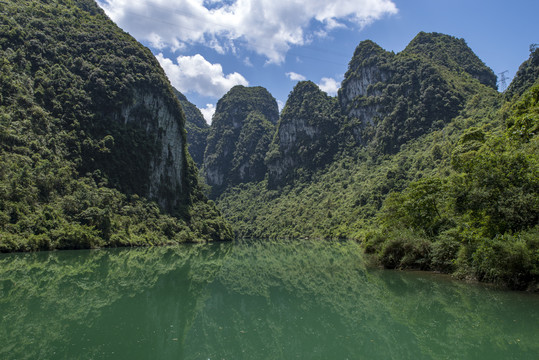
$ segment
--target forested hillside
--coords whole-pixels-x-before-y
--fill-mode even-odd
[[[158,244],[174,242],[231,238],[230,230],[212,203],[207,201],[200,188],[196,169],[187,151],[184,126],[184,114],[163,71],[151,52],[117,27],[92,0],[38,1],[2,1],[0,42],[0,251],[23,251],[27,250]]]
[[[537,67],[538,51],[524,63],[506,94],[495,91],[495,75],[473,53],[463,40],[440,34],[420,33],[402,53],[388,53],[372,42],[362,42],[354,54],[337,99],[324,99],[307,83],[298,83],[282,112],[267,160],[269,170],[266,179],[229,188],[217,201],[226,218],[233,223],[238,237],[269,238],[311,237],[329,239],[356,239],[363,244],[365,251],[385,267],[430,269],[502,284],[518,289],[536,289],[539,281],[539,178],[537,137],[539,88]],[[295,146],[295,151],[288,161],[276,161]],[[341,107],[336,114],[332,102],[337,100]],[[312,114],[301,109],[315,109]]]

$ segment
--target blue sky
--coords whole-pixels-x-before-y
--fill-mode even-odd
[[[370,39],[389,51],[400,52],[419,31],[446,33],[465,40],[474,52],[497,74],[507,70],[506,77],[512,78],[522,62],[529,57],[529,44],[539,43],[539,0],[514,0],[509,2],[496,0],[226,0],[98,0],[111,19],[142,43],[150,48],[165,70],[172,84],[200,108],[209,122],[217,100],[234,85],[263,86],[269,90],[282,107],[296,82],[303,79],[311,80],[331,95],[335,95],[355,48],[361,40]]]

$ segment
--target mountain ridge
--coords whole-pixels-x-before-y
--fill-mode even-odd
[[[0,139],[0,161],[3,165],[0,174],[0,251],[21,251],[51,249],[144,245],[231,238],[230,229],[211,202],[207,201],[198,182],[197,172],[187,151],[183,111],[164,72],[151,52],[117,27],[93,1],[46,2],[24,1],[3,1],[0,47]]]
[[[537,132],[539,121],[537,110],[539,82],[533,56],[525,62],[510,87],[515,96],[496,92],[493,74],[471,51],[463,40],[446,35],[420,33],[405,51],[395,54],[386,51],[371,41],[363,41],[357,47],[337,98],[341,112],[336,130],[327,131],[332,135],[324,143],[333,155],[317,166],[313,166],[317,150],[308,148],[324,137],[316,129],[330,117],[328,111],[306,112],[301,107],[310,104],[324,107],[311,82],[300,82],[293,91],[281,115],[280,124],[266,158],[269,170],[263,181],[244,183],[226,189],[216,200],[226,218],[235,224],[236,236],[251,238],[291,238],[356,239],[374,261],[387,268],[413,268],[439,271],[499,284],[515,289],[539,290],[539,261],[533,256],[538,248],[539,190]],[[274,161],[282,156],[277,146],[281,139],[287,149],[299,145],[286,165]],[[300,126],[307,134],[299,140],[292,128],[284,131],[281,125],[289,122]],[[422,54],[420,49],[437,51],[445,40],[449,50],[434,54]],[[288,176],[276,177],[276,163]],[[301,153],[308,154],[302,162]]]

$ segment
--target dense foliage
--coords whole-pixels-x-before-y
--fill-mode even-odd
[[[463,70],[481,83],[495,89],[496,87],[496,77],[492,70],[485,65],[467,45],[464,39],[459,39],[445,34],[420,32],[408,45],[403,52],[403,54],[414,54],[425,59],[428,59],[453,71],[459,71]]]
[[[466,51],[459,52],[454,48],[463,45],[464,41],[435,34],[428,42],[421,33],[403,53],[395,55],[385,52],[372,42],[364,42],[357,48],[338,100],[350,114],[335,137],[341,139],[332,160],[320,167],[309,177],[296,177],[294,181],[275,187],[266,180],[230,188],[217,200],[227,219],[234,223],[238,237],[357,239],[374,258],[387,268],[420,268],[453,273],[459,276],[500,283],[516,289],[536,290],[539,283],[539,173],[537,133],[539,125],[539,86],[534,66],[537,54],[531,56],[521,68],[512,86],[515,95],[499,94],[494,89],[490,70],[484,71],[484,64]],[[409,92],[410,98],[404,97],[404,117],[398,114],[398,107],[383,119],[375,116],[373,124],[364,125],[354,114],[364,115],[371,101],[378,101],[390,87],[396,94]],[[360,83],[367,75],[376,77],[375,86]],[[428,88],[437,93],[432,101],[423,101]],[[394,72],[372,71],[372,67],[391,66]],[[457,99],[454,106],[444,100],[445,95]],[[447,40],[449,50],[436,53]],[[382,144],[401,144],[389,148]],[[534,78],[535,86],[527,86]],[[383,109],[375,104],[375,112]]]
[[[380,229],[364,238],[370,251],[378,253],[384,265],[392,267],[416,266],[473,275],[479,279],[503,283],[515,288],[525,288],[539,283],[539,166],[539,142],[535,135],[539,122],[539,83],[525,93],[522,98],[513,104],[507,114],[508,121],[504,132],[488,131],[473,127],[465,131],[454,148],[451,159],[453,169],[448,176],[431,176],[412,183],[402,192],[393,192],[386,199],[376,222]]]
[[[169,209],[171,215],[167,215],[156,204],[145,199],[149,186],[149,166],[158,154],[160,140],[144,128],[155,126],[152,122],[140,123],[151,117],[143,112],[131,123],[124,123],[114,110],[129,102],[137,90],[142,88],[164,99],[164,105],[183,127],[183,115],[166,77],[150,51],[116,27],[93,1],[86,0],[70,1],[45,2],[25,1],[6,1],[2,3],[0,41],[0,251],[6,251],[152,244],[229,237],[230,231],[213,205],[205,199],[198,184],[196,170],[185,149],[185,137],[177,139],[184,147],[182,192],[173,195],[180,198],[180,206]]]
[[[510,100],[514,97],[518,97],[522,95],[525,91],[535,84],[539,75],[539,49],[536,49],[530,56],[528,60],[523,63],[520,67],[515,77],[508,88],[504,94],[506,98]]]

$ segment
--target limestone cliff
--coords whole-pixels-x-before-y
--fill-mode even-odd
[[[218,101],[208,137],[204,160],[204,170],[206,181],[212,188],[212,197],[217,196],[228,186],[246,182],[263,180],[266,172],[264,157],[268,149],[279,115],[276,101],[267,90],[261,87],[253,87],[235,86]]]
[[[162,68],[151,51],[115,25],[93,0],[50,1],[6,0],[1,4],[0,19],[0,128],[0,189],[11,189],[0,193],[0,251],[20,251],[158,244],[199,240],[230,239],[232,233],[212,203],[206,199],[198,182],[197,169],[188,155],[183,111]]]
[[[282,112],[272,144],[266,158],[268,169],[270,186],[276,186],[286,181],[291,180],[303,175],[309,176],[312,171],[326,165],[332,158],[339,146],[337,137],[342,121],[337,101],[320,90],[317,85],[309,81],[302,81],[297,84],[291,93]]]
[[[465,103],[475,92],[479,83],[495,88],[495,77],[491,69],[485,66],[469,48],[463,40],[446,35],[434,33],[419,33],[402,53],[395,54],[385,51],[371,41],[362,41],[356,49],[338,94],[343,114],[348,117],[347,127],[358,143],[373,148],[376,152],[389,153],[397,152],[401,145],[428,132],[439,129],[456,116]]]
[[[70,62],[64,63],[59,53],[53,60],[57,63],[52,68],[65,67],[63,76],[72,77],[70,88],[61,90],[68,94],[84,94],[83,99],[76,98],[66,102],[63,109],[56,114],[54,100],[46,106],[53,109],[53,114],[62,117],[65,127],[79,128],[81,147],[79,173],[84,174],[98,172],[106,177],[109,184],[127,194],[136,194],[156,201],[166,212],[175,212],[189,201],[190,193],[197,184],[188,184],[188,173],[193,171],[187,161],[187,150],[185,130],[185,118],[178,100],[174,95],[169,81],[150,50],[137,43],[133,38],[116,27],[93,1],[79,0],[72,7],[75,16],[84,19],[77,24],[77,31],[70,33],[58,31],[49,42],[62,45],[69,49]],[[93,17],[86,18],[89,11]],[[72,153],[68,156],[80,155]]]
[[[209,133],[209,126],[206,122],[200,110],[185,97],[185,96],[174,88],[174,93],[178,98],[182,106],[185,116],[185,126],[187,133],[188,151],[199,169],[203,167],[204,154],[207,143],[207,137]]]
[[[339,93],[339,98],[342,108],[351,115],[360,119],[364,119],[367,123],[372,123],[373,116],[376,112],[373,106],[371,111],[367,110],[363,107],[354,106],[354,100],[361,97],[377,97],[381,96],[381,89],[372,85],[385,82],[392,76],[388,62],[394,58],[394,54],[385,51],[380,46],[369,40],[360,43],[356,49],[349,65],[349,69],[342,83]],[[371,112],[365,117],[362,112]]]
[[[440,129],[458,114],[465,104],[484,85],[495,88],[495,75],[472,51],[463,40],[437,33],[419,33],[401,53],[396,54],[386,51],[370,40],[362,41],[356,48],[336,99],[327,96],[312,82],[299,82],[291,93],[281,115],[273,141],[266,158],[268,169],[268,182],[271,187],[282,185],[294,179],[308,180],[313,173],[331,163],[336,153],[347,147],[367,147],[375,156],[398,152],[402,145],[434,130]]]
[[[137,159],[144,161],[140,163],[132,163],[128,160],[124,160],[130,164],[129,169],[143,167],[142,173],[147,173],[147,178],[141,180],[147,183],[142,189],[132,189],[136,191],[142,191],[141,195],[157,201],[161,207],[170,211],[180,205],[181,194],[185,192],[183,180],[185,170],[185,136],[183,126],[183,115],[177,103],[162,93],[154,91],[150,91],[134,87],[131,98],[116,111],[119,116],[116,120],[121,122],[127,127],[139,132],[142,128],[146,132],[143,136],[146,140],[152,156],[147,156]]]

